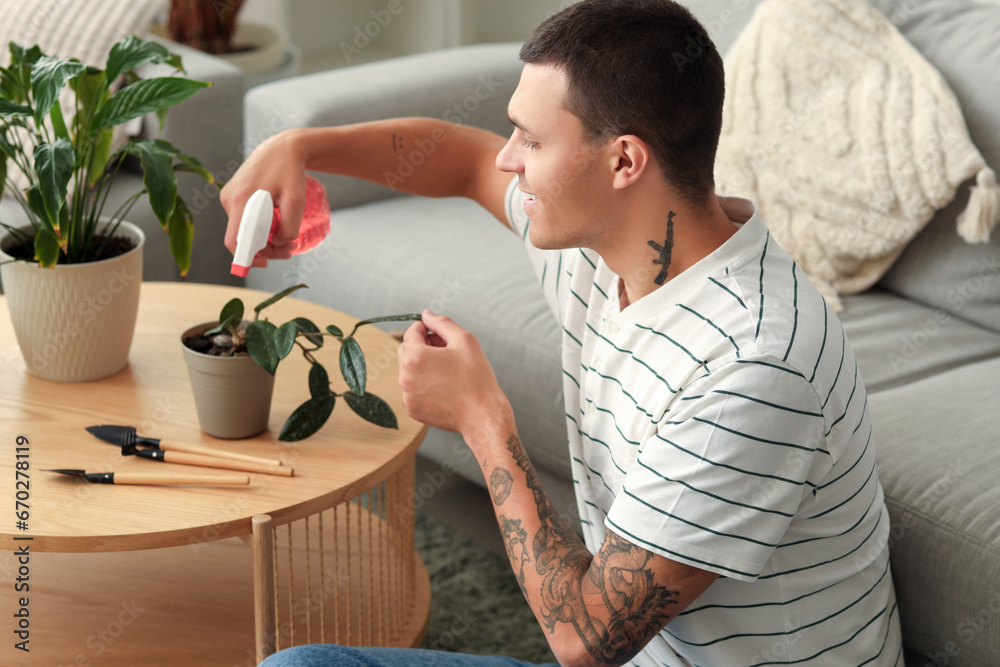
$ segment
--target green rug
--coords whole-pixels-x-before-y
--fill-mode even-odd
[[[428,570],[432,589],[432,603],[430,619],[423,648],[488,655],[499,654],[535,663],[556,662],[542,631],[525,601],[507,560],[493,551],[466,538],[452,527],[429,515],[418,512],[416,519],[416,546]]]

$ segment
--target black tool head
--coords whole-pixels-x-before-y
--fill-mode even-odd
[[[125,427],[121,434],[121,452],[123,456],[134,454],[137,448],[137,430],[133,427]]]
[[[80,476],[83,477],[87,474],[85,470],[79,469],[43,469],[41,471],[58,473],[66,475]]]

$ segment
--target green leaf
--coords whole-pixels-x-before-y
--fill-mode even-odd
[[[37,182],[32,184],[25,190],[29,211],[34,214],[39,221],[47,221],[47,215],[45,209],[45,205]],[[39,225],[33,225],[37,228]]]
[[[308,287],[304,284],[299,284],[288,288],[274,295],[257,305],[254,309],[255,313],[259,313],[266,308],[296,291]]]
[[[325,328],[327,332],[339,340],[343,340],[344,336],[342,330],[338,327],[334,325],[329,325]]]
[[[16,95],[11,98],[18,102],[26,101],[31,85],[31,71],[34,64],[41,58],[42,54],[39,46],[35,45],[27,49],[11,41],[9,47],[11,58],[11,64],[9,70],[10,76],[7,82],[16,89]]]
[[[419,321],[423,318],[421,314],[404,314],[400,315],[394,315],[377,317],[359,321],[354,327],[351,333],[352,336],[360,327],[371,324],[385,322],[412,321]]]
[[[349,407],[358,415],[367,421],[385,428],[399,429],[397,419],[391,407],[382,399],[370,392],[365,393],[362,397],[350,392],[342,394]]]
[[[107,58],[105,69],[106,78],[109,83],[114,83],[120,75],[139,66],[149,63],[161,63],[168,62],[172,55],[163,44],[144,41],[131,34],[113,46]]]
[[[365,393],[366,379],[367,372],[365,359],[360,346],[354,338],[350,337],[343,340],[340,352],[340,365],[342,374],[351,391],[360,396]]]
[[[41,124],[58,100],[60,92],[69,80],[87,71],[89,66],[81,62],[63,59],[51,56],[43,55],[33,65],[30,77],[34,103],[34,115],[37,122]]]
[[[212,84],[179,77],[159,77],[139,81],[120,90],[102,105],[95,115],[95,123],[98,128],[110,128],[136,118],[179,103],[189,98],[199,90]]]
[[[108,163],[113,139],[113,130],[106,129],[95,132],[94,143],[90,157],[90,163],[89,167],[91,176],[88,186],[94,186],[104,173]]]
[[[68,186],[75,166],[75,153],[72,146],[68,140],[60,138],[50,144],[38,144],[34,150],[34,165],[46,215],[53,228],[58,229],[59,221],[59,212],[65,204]]]
[[[292,351],[298,331],[295,321],[290,321],[277,328],[274,337],[274,345],[276,354],[279,360],[285,358]]]
[[[324,340],[317,325],[307,318],[300,318],[293,320],[295,322],[299,332],[306,336],[307,340],[314,344],[318,350],[324,345]]]
[[[31,108],[23,105],[17,104],[6,99],[0,99],[0,118],[29,117],[33,114]]]
[[[329,392],[327,394],[311,398],[297,408],[284,424],[277,440],[286,442],[302,440],[316,433],[326,422],[332,413],[337,396]]]
[[[105,81],[104,73],[100,70],[92,69],[71,81],[70,85],[76,95],[78,110],[73,122],[77,130],[79,136],[86,136],[89,131],[96,109],[109,98],[110,93]]]
[[[35,256],[41,267],[47,268],[55,266],[58,261],[60,248],[58,238],[51,227],[46,226],[42,226],[37,229],[34,245]]]
[[[177,200],[177,181],[172,167],[173,161],[172,155],[162,149],[155,141],[141,140],[130,142],[127,147],[127,152],[140,158],[140,163],[143,173],[143,182],[146,188],[152,210],[162,225],[166,228],[169,220],[173,213],[175,204]]]
[[[311,396],[315,398],[330,393],[330,383],[328,374],[324,366],[314,362],[310,370],[308,382]]]
[[[271,375],[275,373],[280,360],[275,348],[275,334],[278,328],[273,324],[266,321],[255,321],[248,324],[245,335],[247,351],[257,364]]]
[[[205,333],[205,335],[212,335],[226,329],[235,329],[239,325],[243,318],[244,312],[244,303],[238,298],[233,298],[223,306],[220,312],[219,319],[219,326]]]
[[[69,140],[70,138],[69,132],[66,126],[61,105],[57,103],[52,105],[50,114],[49,114],[53,129],[57,137],[63,138]]]
[[[182,164],[174,166],[176,171],[181,171],[195,173],[201,176],[208,183],[215,184],[216,180],[214,176],[209,170],[204,167],[198,159],[192,156],[181,153],[177,151],[174,156],[180,160]],[[161,140],[154,140],[163,143],[168,143]]]
[[[191,257],[194,241],[194,227],[192,214],[183,200],[177,196],[172,214],[168,222],[167,227],[171,252],[180,273],[181,278],[185,277],[190,269]]]
[[[6,183],[7,169],[7,163],[8,159],[5,153],[4,155],[0,155],[0,196],[2,198]]]

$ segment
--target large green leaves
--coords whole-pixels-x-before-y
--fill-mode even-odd
[[[53,228],[59,229],[60,211],[65,203],[69,183],[76,165],[76,155],[72,145],[68,140],[61,138],[51,143],[40,144],[34,148],[34,166],[47,219]]]
[[[43,55],[33,65],[30,76],[32,93],[34,100],[34,114],[36,122],[40,124],[53,107],[58,101],[60,92],[70,80],[89,70],[87,65],[78,61],[64,59]]]
[[[148,63],[168,63],[178,69],[182,68],[180,57],[170,53],[162,44],[154,42],[148,42],[141,40],[134,36],[129,36],[112,47],[107,60],[105,68],[106,79],[110,83],[115,82],[118,77],[132,69]]]
[[[181,277],[185,277],[190,269],[191,257],[194,241],[194,227],[192,215],[184,201],[178,196],[176,200],[173,212],[167,224],[170,248]]]
[[[143,175],[143,182],[146,188],[151,209],[165,228],[173,213],[177,198],[177,183],[173,168],[173,157],[177,152],[173,147],[167,148],[160,142],[144,140],[131,142],[128,146],[128,152],[139,157]]]
[[[133,119],[179,103],[189,98],[199,90],[212,84],[179,77],[159,77],[159,78],[140,80],[120,90],[101,107],[95,116],[95,125],[98,129],[113,127]]]

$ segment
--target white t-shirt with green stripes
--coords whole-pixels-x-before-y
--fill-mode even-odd
[[[722,575],[632,660],[637,666],[688,665],[711,667],[787,664],[818,666],[902,665],[901,638],[888,554],[889,521],[875,467],[875,445],[865,388],[839,320],[802,271],[773,240],[751,201],[721,198],[724,209],[739,229],[723,246],[652,293],[620,311],[618,278],[592,250],[540,251],[528,239],[529,224],[515,179],[507,193],[507,218],[525,241],[546,297],[563,327],[563,374],[570,454],[582,527],[588,549],[598,550],[608,529],[654,553]]]

